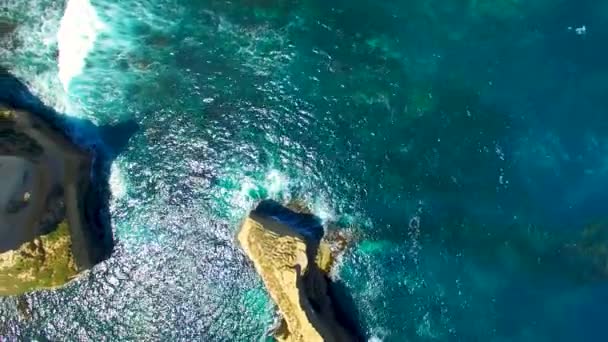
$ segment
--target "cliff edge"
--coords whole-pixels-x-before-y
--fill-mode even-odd
[[[73,279],[80,271],[90,268],[102,258],[97,252],[103,245],[99,236],[95,236],[87,221],[86,208],[91,205],[89,192],[92,156],[74,144],[54,125],[27,111],[14,109],[0,103],[0,201],[0,295],[17,295],[34,290],[58,287]]]
[[[323,227],[313,215],[294,212],[274,202],[264,200],[245,220],[237,237],[245,252],[251,260],[283,317],[281,325],[275,332],[275,337],[280,341],[353,341],[357,339],[339,321],[328,291],[329,279],[326,273],[329,269],[331,258],[329,247],[320,243],[323,233]]]

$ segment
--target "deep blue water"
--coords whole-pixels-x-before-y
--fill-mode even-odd
[[[334,275],[352,299],[350,310],[366,337],[390,341],[607,341],[608,239],[608,4],[600,1],[545,0],[293,1],[69,0],[0,0],[0,19],[17,25],[0,33],[0,62],[56,110],[103,125],[133,120],[141,127],[112,166],[112,222],[117,245],[113,257],[64,290],[27,295],[33,314],[29,321],[18,316],[15,299],[0,299],[0,335],[7,339],[168,340],[248,341],[262,339],[275,311],[257,275],[237,246],[234,236],[243,217],[261,199],[304,200],[320,218],[355,237]],[[86,133],[74,128],[75,134],[86,140]]]

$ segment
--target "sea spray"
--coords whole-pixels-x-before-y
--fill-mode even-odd
[[[73,78],[81,74],[85,66],[87,56],[94,46],[95,42],[97,36],[104,26],[98,17],[94,8],[88,0],[69,0],[59,26],[59,30],[57,34],[58,52],[58,64],[59,78],[65,91],[68,92],[69,86]]]

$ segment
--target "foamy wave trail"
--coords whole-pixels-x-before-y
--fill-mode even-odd
[[[149,99],[161,99],[167,95],[168,90],[175,89],[174,84],[167,84],[159,79],[171,72],[165,62],[173,51],[167,46],[177,26],[177,22],[166,18],[166,8],[173,7],[163,1],[134,0],[89,2],[89,0],[70,0],[63,19],[60,31],[60,50],[59,73],[64,87],[69,89],[69,96],[72,103],[77,104],[81,114],[101,125],[134,118],[141,113],[141,109],[157,103]],[[165,109],[171,106],[163,105]]]
[[[110,175],[110,189],[112,193],[113,197],[113,201],[112,206],[116,200],[121,198],[125,196],[127,191],[127,186],[124,174],[120,165],[120,161],[117,160],[112,163]]]
[[[383,342],[382,338],[379,337],[374,335],[375,336],[370,337],[368,341],[369,342]]]
[[[5,1],[0,4],[4,13],[8,13],[7,20],[16,24],[16,30],[0,40],[0,61],[13,74],[27,84],[31,91],[45,103],[60,112],[70,115],[81,115],[78,101],[73,101],[68,89],[73,78],[83,73],[88,55],[94,46],[97,35],[104,26],[97,16],[94,8],[88,0],[70,0],[65,3],[61,1],[35,0],[31,1]]]
[[[273,168],[266,176],[265,181],[268,190],[271,195],[277,195],[289,188],[289,179],[279,171]]]
[[[332,201],[329,195],[318,188],[315,180],[305,174],[299,174],[291,175],[285,171],[281,171],[275,168],[260,169],[250,173],[246,172],[241,168],[227,168],[227,174],[219,179],[217,184],[221,190],[215,194],[214,205],[217,214],[235,222],[240,221],[247,211],[253,209],[260,200],[271,199],[285,204],[293,200],[301,201],[309,206],[314,214],[320,218],[324,224],[337,221],[338,216],[332,206]]]
[[[88,0],[68,0],[64,14],[60,22],[59,30],[57,34],[58,52],[58,68],[59,78],[65,91],[67,92],[72,79],[82,73],[85,66],[85,61],[90,51],[93,49],[97,35],[104,26],[98,17],[94,8]]]
[[[244,176],[239,180],[234,180],[241,185],[236,192],[235,190],[230,197],[231,199],[228,210],[229,216],[237,218],[242,216],[248,210],[253,208],[256,202],[262,199],[273,199],[282,202],[288,201],[290,197],[290,193],[289,189],[290,181],[283,173],[275,169],[271,169],[264,174],[252,176]]]
[[[11,0],[7,1],[0,1],[0,16],[6,21],[15,25],[15,29],[0,38],[0,64],[10,72],[28,85],[31,91],[45,103],[61,112],[65,112],[68,106],[65,94],[57,77],[56,52],[56,33],[65,5],[60,1],[38,0]]]

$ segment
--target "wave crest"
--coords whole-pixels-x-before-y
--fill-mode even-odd
[[[98,34],[104,27],[103,23],[100,21],[94,8],[88,0],[68,0],[64,14],[60,22],[60,26],[57,34],[58,50],[58,62],[59,78],[66,92],[72,79],[76,76],[80,75],[85,65],[85,60],[89,53],[93,48]]]

